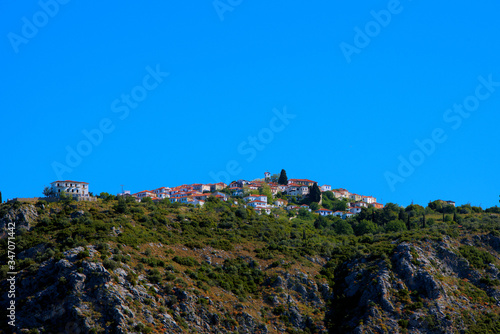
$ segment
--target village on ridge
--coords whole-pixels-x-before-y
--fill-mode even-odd
[[[244,201],[244,207],[252,207],[256,212],[270,214],[272,208],[280,208],[290,211],[297,211],[301,208],[313,213],[313,210],[306,204],[299,205],[290,203],[285,199],[275,197],[280,193],[285,196],[290,196],[300,200],[308,196],[313,185],[317,185],[322,193],[331,192],[336,199],[346,199],[346,211],[334,211],[321,207],[321,200],[318,208],[315,208],[314,213],[323,216],[337,216],[343,219],[349,218],[361,212],[361,208],[373,207],[379,209],[384,207],[375,197],[356,194],[342,188],[334,189],[329,185],[318,186],[318,182],[307,179],[288,179],[286,184],[279,184],[276,179],[272,179],[271,173],[266,172],[264,178],[251,181],[243,180],[232,181],[229,185],[222,182],[209,184],[186,184],[173,187],[161,187],[151,190],[145,190],[131,194],[129,190],[121,192],[116,196],[131,197],[139,202],[149,197],[153,202],[168,199],[173,203],[190,204],[197,206],[203,206],[209,197],[213,196],[223,201],[233,200],[234,204],[238,204],[240,200]],[[62,193],[69,195],[80,201],[93,200],[89,188],[89,183],[83,182],[66,180],[52,182],[50,190],[53,197],[57,198]],[[267,187],[272,195],[272,199],[261,192],[263,187]]]

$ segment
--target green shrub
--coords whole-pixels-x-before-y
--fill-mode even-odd
[[[487,267],[487,264],[494,262],[495,258],[489,253],[472,246],[465,245],[459,247],[459,251],[462,256],[468,260],[471,266],[477,269],[483,269]]]
[[[175,256],[172,260],[177,263],[182,265],[190,267],[199,265],[199,264],[196,259],[195,259],[191,257],[185,257]]]
[[[119,267],[119,263],[115,261],[110,259],[107,259],[103,261],[103,265],[106,269],[110,270],[114,270],[118,268]]]

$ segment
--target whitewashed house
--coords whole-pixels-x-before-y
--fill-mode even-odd
[[[281,199],[277,199],[274,201],[274,205],[278,207],[282,207],[286,206],[288,202],[285,200]]]
[[[304,204],[300,206],[300,209],[304,209],[310,212],[312,211],[308,205]]]
[[[250,195],[246,197],[243,199],[247,202],[256,201],[262,201],[266,203],[267,203],[267,196],[263,195]]]
[[[346,219],[352,217],[354,214],[350,212],[345,212],[342,217],[344,219]]]
[[[335,216],[342,218],[342,217],[344,213],[345,212],[340,211],[336,211],[332,214]]]
[[[361,208],[359,207],[353,207],[355,208],[351,208],[349,211],[354,214],[359,214],[361,212]]]
[[[371,196],[362,196],[362,201],[367,203],[368,204],[376,203],[376,198]]]
[[[254,208],[264,208],[264,209],[268,207],[268,206],[267,202],[262,201],[258,200],[253,200],[255,201],[250,201],[248,204],[248,206],[250,206]]]
[[[59,197],[61,193],[74,197],[89,197],[89,183],[76,181],[64,180],[66,181],[55,181],[51,183],[51,187],[56,197]]]
[[[317,210],[314,212],[322,216],[326,216],[333,215],[333,211],[331,210],[326,209],[322,208],[322,209]]]
[[[348,197],[352,200],[358,202],[356,201],[360,201],[362,200],[362,196],[357,194],[352,194]]]
[[[320,188],[320,189],[322,192],[331,191],[331,186],[329,185],[322,185]]]

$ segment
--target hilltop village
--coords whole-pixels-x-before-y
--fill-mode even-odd
[[[202,184],[186,184],[173,187],[161,187],[151,190],[145,190],[132,194],[128,191],[118,194],[118,196],[131,196],[137,201],[143,201],[148,198],[154,201],[160,201],[168,198],[170,202],[203,206],[209,197],[213,196],[223,201],[232,201],[237,205],[243,200],[245,207],[251,207],[259,213],[271,214],[273,209],[282,209],[293,212],[302,209],[324,216],[337,216],[344,219],[348,218],[360,212],[362,207],[374,207],[378,209],[383,208],[383,204],[377,202],[376,198],[372,196],[366,196],[350,192],[342,188],[334,189],[329,185],[320,185],[315,181],[307,179],[287,179],[286,172],[282,171],[281,175],[272,175],[268,172],[264,173],[264,178],[251,181],[245,180],[232,181],[229,185],[224,183]],[[328,192],[334,198],[342,201],[341,210],[332,210],[322,206],[323,194]],[[320,191],[319,201],[308,200],[314,188]]]
[[[362,195],[351,192],[343,188],[333,188],[328,184],[319,185],[317,181],[306,179],[288,179],[284,170],[279,174],[264,173],[264,178],[251,180],[253,181],[240,179],[227,184],[222,182],[205,184],[201,183],[187,184],[169,187],[164,186],[151,190],[144,190],[134,193],[123,191],[115,196],[140,202],[149,201],[157,202],[167,200],[171,203],[177,203],[184,205],[203,206],[210,197],[237,205],[242,205],[246,208],[251,208],[261,214],[279,214],[279,210],[286,210],[292,217],[302,209],[322,216],[335,216],[345,219],[361,213],[362,208],[371,208],[380,209],[384,208],[384,204],[379,203],[375,197]],[[51,201],[57,201],[64,197],[70,197],[78,201],[95,201],[99,198],[105,198],[112,195],[104,192],[95,197],[89,190],[89,183],[79,181],[59,180],[51,183],[51,187],[46,187],[43,192],[46,197],[22,198],[15,198],[8,201],[30,202],[34,203],[39,200]],[[455,207],[455,202],[438,200],[444,204]]]

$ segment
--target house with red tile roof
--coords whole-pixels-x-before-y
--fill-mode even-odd
[[[376,202],[376,198],[371,196],[362,196],[362,201],[367,203],[370,204],[374,203]]]
[[[61,193],[75,197],[89,197],[89,183],[85,182],[66,180],[59,180],[51,183],[51,187],[56,197],[59,197]]]
[[[344,212],[342,211],[336,211],[332,214],[335,216],[342,218]]]
[[[296,184],[308,186],[308,187],[318,183],[315,181],[314,181],[307,179],[289,179],[288,182],[289,186],[291,184]]]
[[[271,213],[271,209],[268,207],[264,208],[255,208],[254,210],[260,214],[264,213],[269,214]]]
[[[220,182],[218,183],[210,184],[210,191],[216,191],[221,190],[227,187],[227,184],[223,183],[224,182]]]
[[[308,205],[304,204],[300,206],[300,209],[304,209],[310,212],[312,211]]]
[[[143,191],[142,191],[132,195],[140,200],[143,198],[148,197],[152,198],[156,198],[157,197],[155,193],[153,191],[145,190]]]
[[[267,208],[268,206],[267,202],[262,201],[258,200],[253,200],[255,201],[248,202],[248,204],[247,205],[252,207],[255,208]]]
[[[354,214],[350,212],[345,212],[342,217],[344,219],[346,219],[352,217]]]
[[[331,210],[326,209],[322,208],[322,209],[317,210],[314,212],[322,216],[326,216],[333,215],[333,211]]]
[[[352,193],[349,197],[351,200],[357,201],[361,201],[362,200],[362,196],[361,195]]]
[[[322,185],[320,188],[320,189],[322,192],[331,191],[331,186],[329,185]]]
[[[289,203],[285,200],[281,199],[277,199],[274,201],[274,205],[278,207],[283,207],[287,205]]]
[[[207,192],[209,192],[211,189],[210,185],[206,184],[192,184],[191,186],[193,189],[194,190],[202,193],[206,191]]]
[[[309,194],[309,188],[308,186],[295,183],[289,183],[286,192],[286,194],[292,196],[305,196]]]
[[[355,208],[351,208],[349,211],[354,214],[359,214],[361,212],[361,208],[359,207],[353,207]]]
[[[250,195],[244,198],[244,200],[248,202],[255,201],[255,200],[262,201],[266,203],[267,203],[267,196],[263,195]]]

